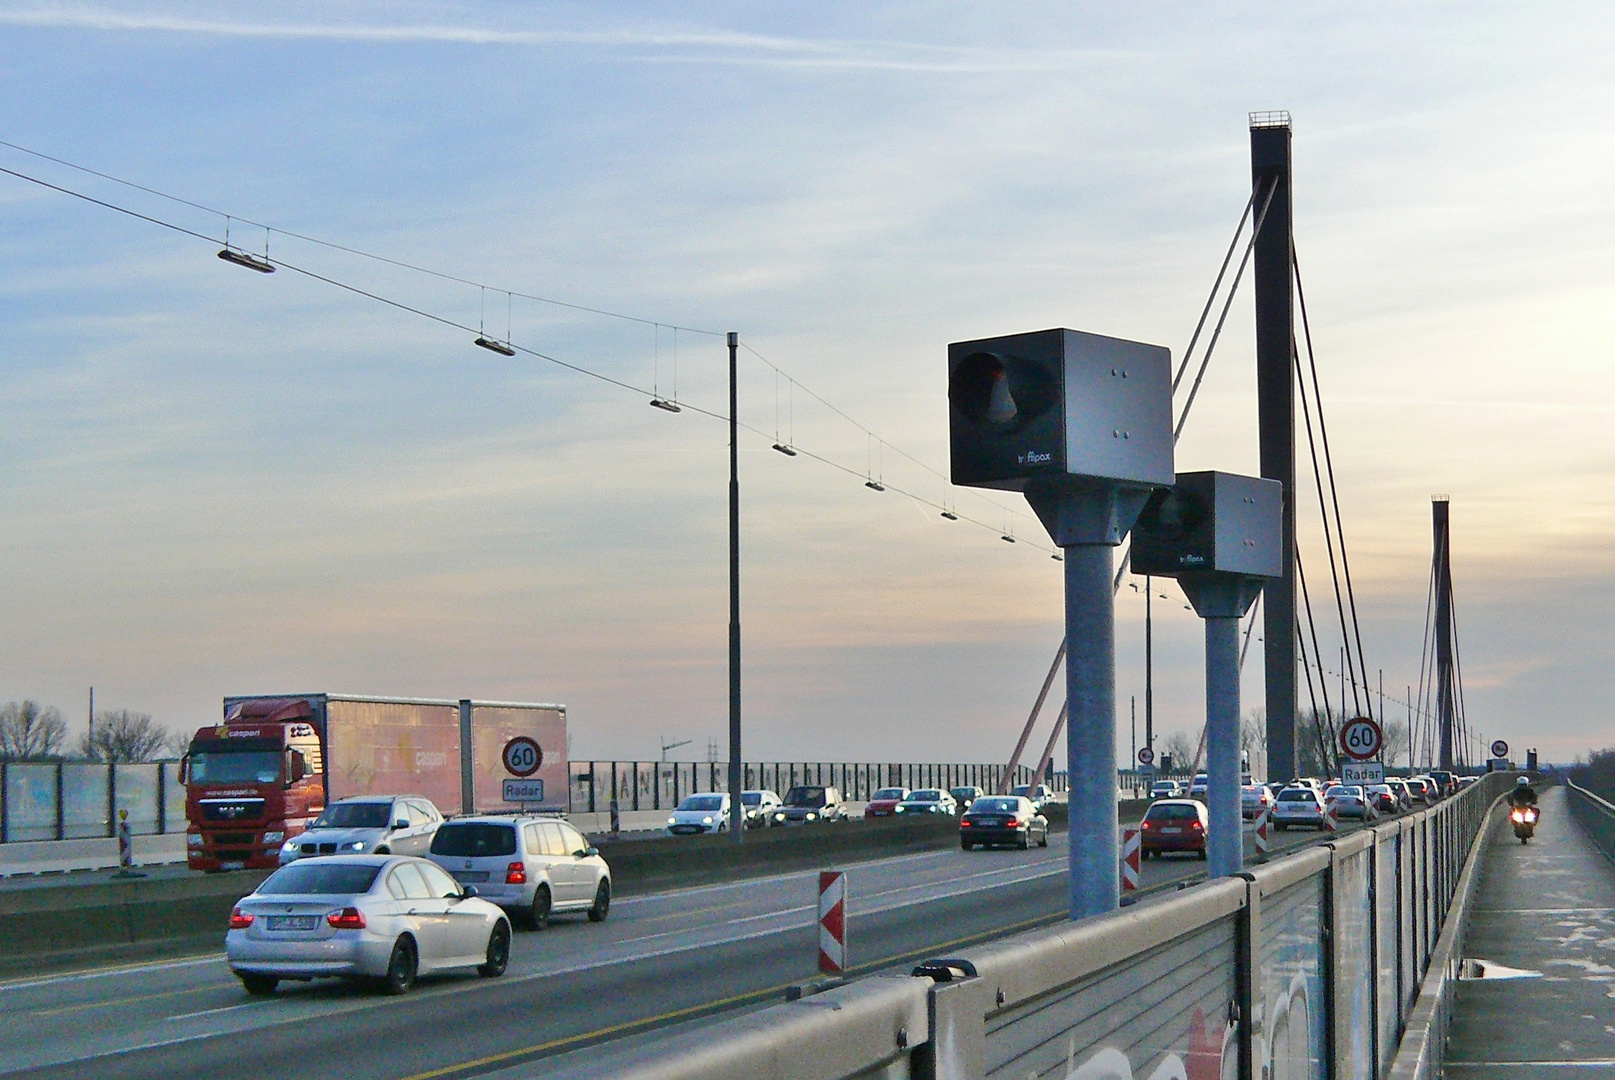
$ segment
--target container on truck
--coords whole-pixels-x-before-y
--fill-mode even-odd
[[[279,850],[286,840],[303,832],[331,800],[353,795],[422,794],[441,808],[473,813],[519,809],[504,801],[502,749],[513,738],[524,735],[539,744],[541,761],[523,785],[524,809],[567,810],[566,706],[551,704],[392,698],[326,694],[225,697],[223,722],[197,730],[181,763],[180,780],[186,787],[188,865],[208,871],[277,867]]]

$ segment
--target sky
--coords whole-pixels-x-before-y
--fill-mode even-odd
[[[1294,118],[1295,228],[1368,667],[1395,698],[1419,679],[1430,561],[1430,495],[1448,494],[1466,713],[1472,730],[1559,761],[1615,742],[1607,674],[1615,612],[1614,334],[1615,15],[1595,4],[823,4],[171,4],[18,2],[0,6],[0,142],[0,166],[201,234],[193,237],[0,173],[0,700],[39,699],[82,725],[88,696],[186,730],[215,720],[225,694],[315,691],[566,703],[575,757],[704,758],[727,729],[727,451],[725,331],[739,332],[745,748],[748,759],[996,761],[1007,757],[1062,635],[1061,568],[1021,498],[947,483],[946,343],[1060,325],[1164,345],[1181,358],[1249,193],[1248,112],[1287,108]],[[1248,283],[1235,298],[1176,457],[1178,470],[1257,471],[1252,316]],[[1173,584],[1155,582],[1155,727],[1197,735],[1203,718],[1202,629]],[[1131,754],[1131,702],[1143,724],[1143,601],[1130,578],[1117,598],[1118,757]],[[1304,558],[1324,566],[1316,492],[1298,491]],[[285,264],[264,276],[214,258],[228,242]],[[510,359],[473,346],[477,329],[593,375],[523,352]],[[36,157],[57,157],[200,205],[184,205]],[[1243,668],[1246,706],[1260,706],[1260,648]],[[439,272],[436,277],[288,235],[293,233]],[[678,415],[645,407],[651,392],[687,405]],[[1321,622],[1331,670],[1340,630]]]

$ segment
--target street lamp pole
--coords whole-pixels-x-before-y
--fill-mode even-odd
[[[727,338],[729,357],[730,454],[729,519],[730,615],[729,630],[729,792],[731,801],[729,829],[735,843],[743,843],[745,822],[742,800],[743,780],[741,737],[740,579],[737,389],[737,367],[738,333],[729,331]]]

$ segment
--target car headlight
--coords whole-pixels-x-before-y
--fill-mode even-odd
[[[345,850],[358,852],[362,852],[366,846],[364,841],[355,841],[342,845],[340,850]]]
[[[713,820],[712,816],[707,816],[702,819],[704,824],[711,824]]]
[[[811,821],[818,819],[816,813],[809,811],[805,816],[806,820]]]
[[[676,819],[671,816],[668,820],[667,824],[671,826],[676,823]]]
[[[786,814],[783,812],[779,812],[774,815],[774,819],[777,821],[784,821],[786,818]]]
[[[203,839],[201,834],[187,834],[187,847],[203,847]]]
[[[286,841],[281,849],[288,852],[297,850],[299,845],[298,840],[294,838]]]
[[[894,807],[894,813],[903,813],[905,809],[902,805],[897,805],[899,806]]]
[[[264,843],[280,843],[284,838],[284,830],[280,831],[272,831],[264,833]]]

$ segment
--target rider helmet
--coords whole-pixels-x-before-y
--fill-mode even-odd
[[[1517,777],[1516,785],[1520,787],[1528,786],[1529,782],[1528,778],[1524,776]]]

